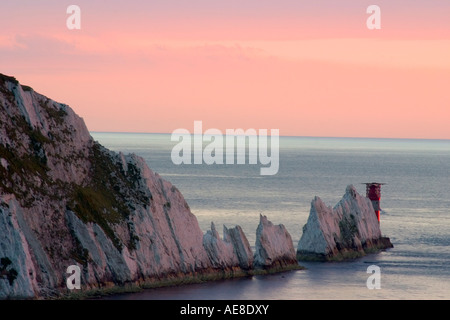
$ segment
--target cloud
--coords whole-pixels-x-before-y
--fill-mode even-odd
[[[248,46],[259,48],[269,55],[283,59],[302,61],[307,60],[321,61],[353,65],[378,66],[384,66],[394,68],[421,68],[450,69],[450,40],[398,40],[398,41],[378,39],[316,39],[314,40],[282,41],[273,41],[247,42]]]
[[[111,60],[111,56],[104,53],[99,53],[83,50],[77,43],[77,38],[66,38],[59,35],[46,35],[34,33],[20,34],[0,37],[0,62],[7,62],[6,67],[10,70],[27,70],[32,73],[40,73],[44,74],[51,73],[58,74],[65,73],[69,71],[76,71],[80,72],[88,70],[95,70],[100,65],[106,63]]]
[[[26,52],[35,55],[63,54],[67,54],[72,52],[76,49],[74,44],[64,40],[53,37],[46,36],[35,34],[17,34],[14,38],[15,47],[16,51],[21,52]]]

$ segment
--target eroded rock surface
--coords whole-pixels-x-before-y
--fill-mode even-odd
[[[334,208],[327,206],[319,197],[315,197],[311,203],[311,208],[309,217],[307,222],[303,228],[303,233],[298,243],[297,254],[298,259],[303,260],[338,260],[360,256],[366,254],[364,253],[392,247],[389,238],[383,237],[381,233],[380,226],[371,203],[369,199],[360,195],[352,185],[348,185],[344,196]]]
[[[214,226],[204,235],[183,196],[176,187],[152,171],[141,157],[134,154],[127,155],[110,151],[92,139],[82,119],[68,106],[52,100],[19,83],[15,78],[0,75],[0,298],[43,298],[69,292],[66,288],[67,266],[77,265],[82,269],[81,280],[83,290],[128,284],[136,285],[174,279],[194,278],[214,274],[223,277],[253,271],[253,254],[247,239],[239,226],[224,230],[224,239],[220,239]]]
[[[275,225],[270,221],[268,220],[266,216],[260,215],[260,222],[257,229],[256,236],[255,255],[254,262],[255,266],[265,269],[272,269],[285,268],[289,266],[298,266],[296,255],[291,236],[290,235],[284,225]]]

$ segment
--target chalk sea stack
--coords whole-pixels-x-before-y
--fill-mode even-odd
[[[255,258],[254,262],[256,266],[265,269],[273,270],[289,268],[289,266],[293,266],[298,265],[292,239],[284,225],[275,225],[270,221],[268,220],[266,216],[260,215],[260,222],[257,229],[256,234]]]
[[[68,267],[75,264],[81,268],[82,292],[102,288],[169,284],[208,279],[214,279],[253,273],[255,269],[254,258],[247,240],[240,226],[224,230],[224,239],[220,238],[214,226],[204,235],[197,221],[179,190],[150,169],[142,158],[136,155],[112,152],[93,140],[83,120],[68,106],[48,98],[21,84],[13,77],[0,75],[0,298],[47,298],[69,293],[66,284]],[[286,265],[284,249],[288,246],[282,245],[279,252],[270,253],[275,265],[277,257],[283,257],[282,266]],[[262,242],[272,243],[269,238]]]
[[[393,247],[389,238],[382,236],[379,223],[371,202],[368,198],[361,196],[352,185],[348,185],[344,196],[334,208],[328,207],[318,196],[312,200],[309,218],[304,226],[302,235],[298,243],[297,256],[298,260],[340,260],[362,256],[367,253]]]

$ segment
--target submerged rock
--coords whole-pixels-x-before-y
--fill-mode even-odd
[[[389,239],[381,235],[380,226],[370,200],[360,195],[352,185],[348,185],[344,196],[334,208],[328,207],[324,203],[319,197],[315,197],[311,203],[311,208],[309,217],[307,222],[303,228],[303,233],[299,241],[297,251],[297,258],[300,260],[339,260],[356,257],[371,252],[392,247],[392,245]]]
[[[256,267],[264,269],[270,269],[274,270],[279,269],[284,269],[290,266],[298,266],[295,251],[291,237],[284,225],[275,225],[270,221],[268,220],[266,216],[260,215],[260,222],[257,229],[256,236],[255,252],[254,263]]]

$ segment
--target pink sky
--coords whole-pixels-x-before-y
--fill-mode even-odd
[[[68,2],[50,0],[24,1],[20,4],[0,3],[0,72],[13,76],[42,94],[70,105],[86,122],[90,131],[141,132],[171,132],[179,127],[193,130],[193,120],[203,120],[203,128],[253,128],[280,129],[280,135],[450,139],[450,2],[437,0],[411,4],[407,1],[338,1],[318,1],[314,4],[301,4],[297,1],[248,0],[244,6],[241,1],[153,1],[110,1],[106,7],[101,1],[78,1],[81,11],[81,30],[67,30],[66,25]],[[374,2],[381,7],[382,30],[366,29],[366,8]]]

